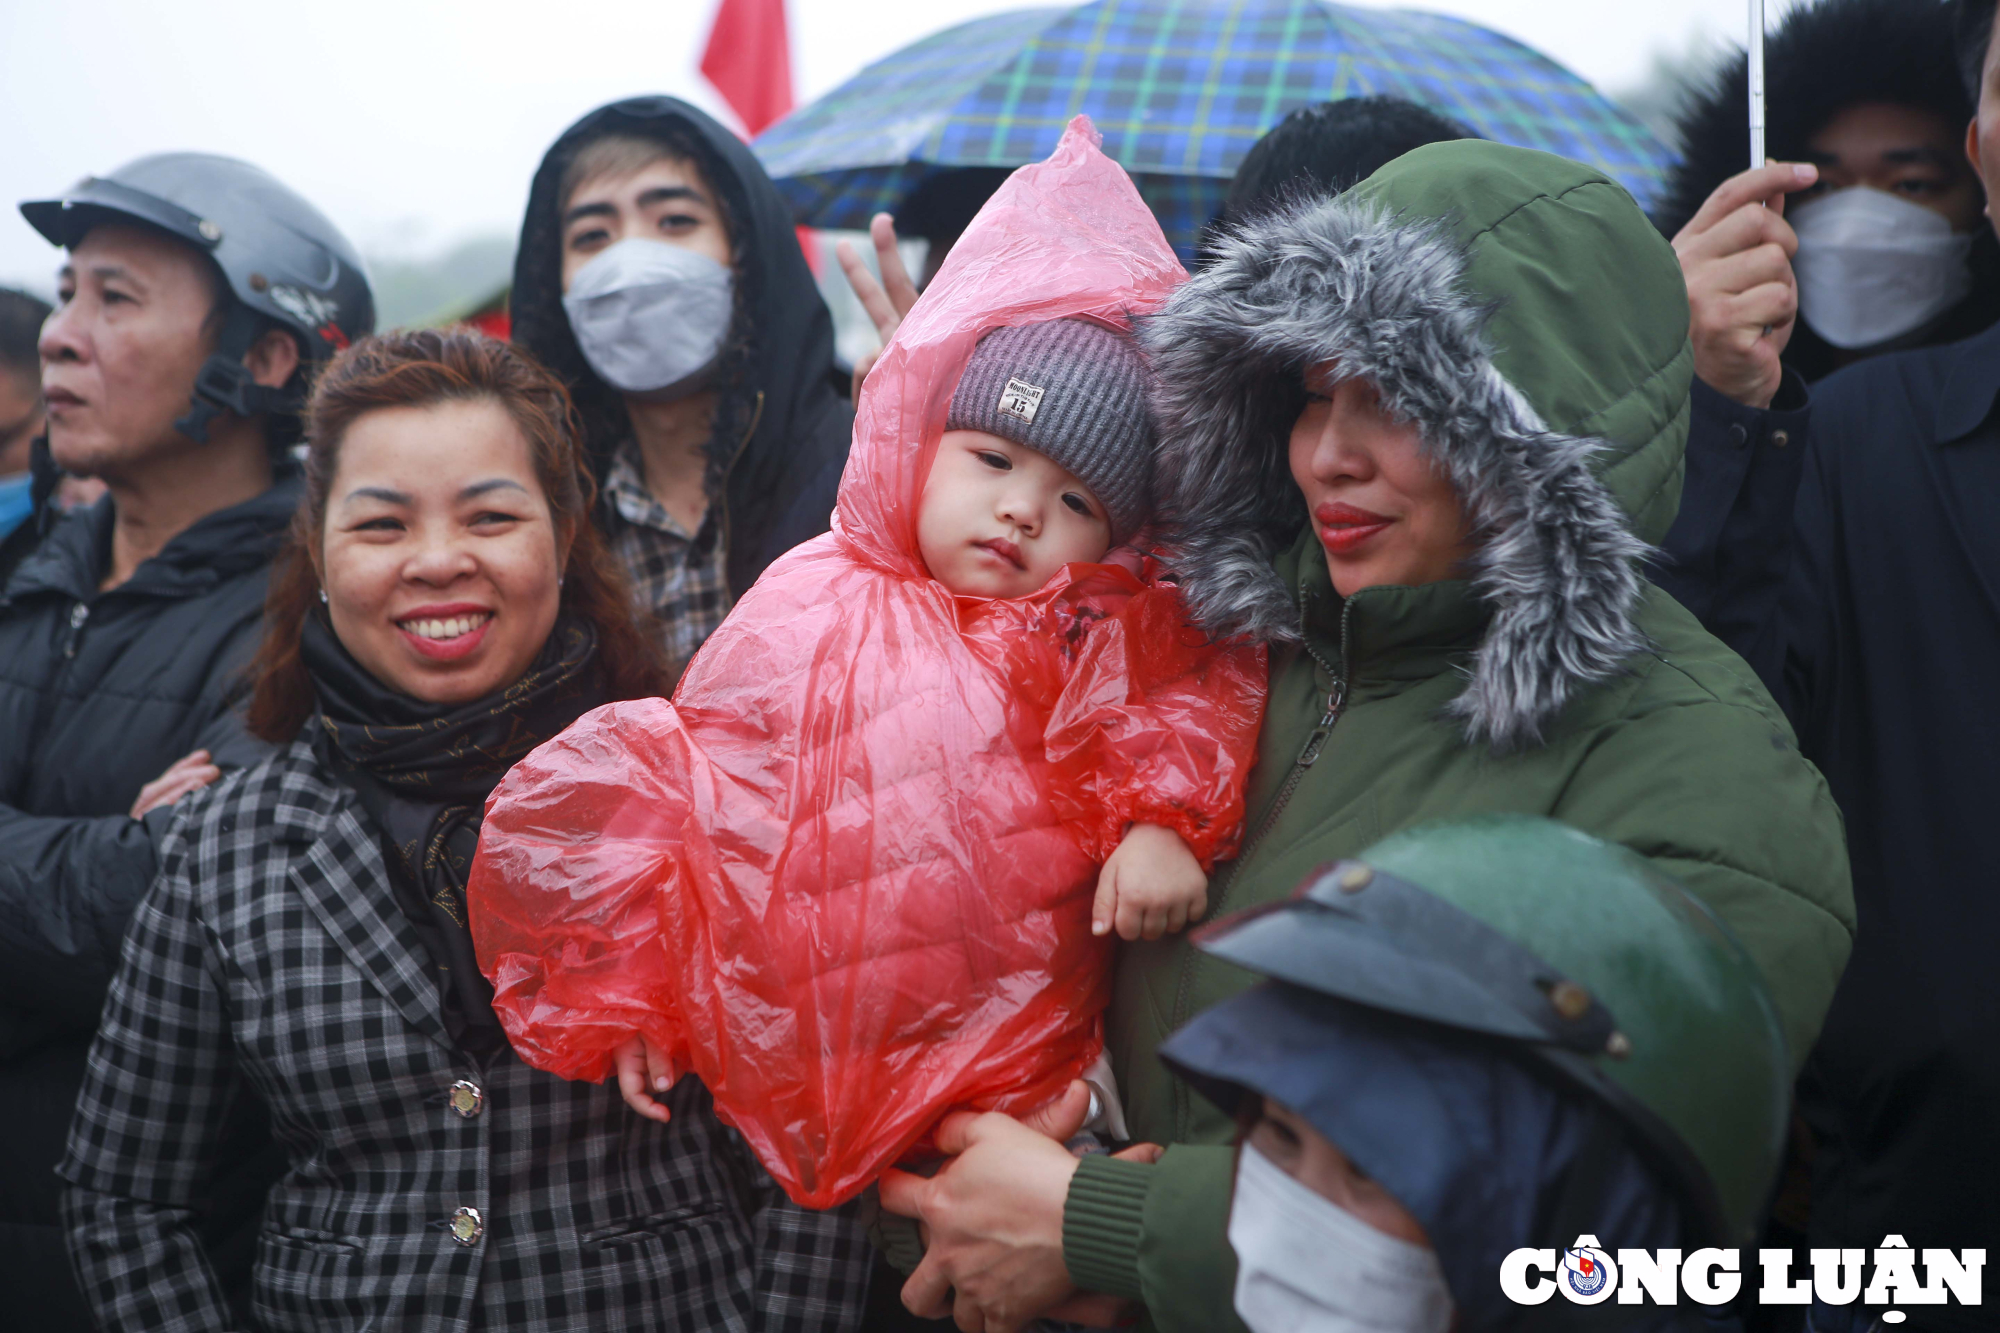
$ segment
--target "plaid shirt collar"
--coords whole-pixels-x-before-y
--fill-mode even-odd
[[[697,531],[691,534],[664,507],[645,484],[637,443],[627,438],[613,454],[603,485],[613,516],[607,530],[608,543],[631,583],[637,610],[648,620],[676,675],[708,636],[720,625],[730,609],[722,504],[712,502]]]
[[[637,445],[629,438],[614,451],[604,484],[604,492],[614,508],[626,522],[662,533],[691,544],[714,530],[715,506],[711,503],[698,531],[690,534],[669,512],[647,487]]]

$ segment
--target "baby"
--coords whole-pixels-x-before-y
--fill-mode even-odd
[[[695,656],[673,697],[599,708],[517,765],[491,797],[468,890],[474,939],[510,1042],[527,1063],[572,1079],[619,1078],[635,1110],[665,1119],[648,1094],[691,1072],[794,1201],[824,1208],[847,1199],[922,1145],[942,1114],[959,1107],[1023,1114],[1051,1102],[1084,1075],[1114,1113],[1101,1058],[1114,942],[1178,931],[1205,909],[1205,869],[1235,850],[1267,681],[1261,648],[1208,642],[1128,543],[1146,519],[1155,441],[1128,314],[1157,307],[1184,275],[1129,180],[1080,128],[1049,162],[1017,171],[976,220],[870,375],[831,531],[778,559]]]
[[[930,576],[958,597],[1021,598],[1042,590],[1069,564],[1095,564],[1129,540],[1147,517],[1153,437],[1144,402],[1144,365],[1129,337],[1077,319],[997,330],[980,341],[959,384],[919,503],[918,548]],[[1156,939],[1202,917],[1208,879],[1187,843],[1171,828],[1136,822],[1122,838],[1099,874],[1091,927],[1099,936],[1114,928],[1123,939]]]

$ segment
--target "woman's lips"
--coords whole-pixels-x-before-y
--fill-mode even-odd
[[[1331,555],[1351,555],[1367,542],[1388,528],[1396,520],[1345,503],[1333,502],[1315,506],[1314,515],[1322,545]]]
[[[1005,539],[997,538],[976,542],[975,546],[990,553],[1019,571],[1025,571],[1026,565],[1017,545]]]
[[[485,637],[495,614],[486,608],[447,607],[434,609],[428,608],[395,621],[398,632],[417,653],[431,660],[448,661],[462,658],[476,650]]]

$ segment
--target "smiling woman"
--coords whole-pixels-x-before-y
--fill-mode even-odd
[[[374,411],[349,427],[330,489],[329,508],[315,560],[326,595],[328,618],[337,637],[372,675],[408,695],[434,703],[462,703],[493,692],[525,671],[554,626],[567,550],[559,548],[555,517],[535,475],[523,431],[498,402],[474,400]]]
[[[304,656],[307,634],[326,631],[376,681],[412,699],[445,706],[477,700],[518,680],[545,647],[561,612],[592,626],[611,697],[643,696],[660,690],[656,653],[633,625],[621,577],[588,519],[592,487],[579,456],[572,410],[564,391],[526,357],[499,343],[462,334],[414,333],[368,341],[340,358],[319,384],[309,409],[306,494],[274,580],[250,716],[253,730],[274,742],[294,739],[315,708],[314,684]]]
[[[763,1275],[810,1269],[825,1317],[788,1326],[845,1328],[859,1307],[865,1250],[849,1217],[793,1209],[716,1119],[698,1079],[675,1089],[669,1125],[640,1120],[612,1087],[562,1081],[514,1058],[473,953],[464,890],[490,792],[511,766],[595,705],[659,693],[666,681],[588,513],[592,496],[568,394],[525,353],[474,334],[419,331],[360,341],[331,364],[309,403],[306,494],[272,585],[251,713],[252,729],[284,748],[262,765],[226,778],[191,802],[167,845],[110,999],[66,1166],[68,1217],[101,1327],[141,1329],[167,1301],[208,1327],[228,1319],[192,1230],[224,1108],[248,1097],[284,1126],[290,1166],[266,1198],[252,1281],[260,1327],[276,1330],[422,1325],[468,1316],[492,1329],[573,1326],[575,1292],[587,1286],[617,1327],[734,1329],[775,1324],[767,1305],[800,1291]]]
[[[1327,362],[1308,371],[1304,407],[1291,430],[1288,449],[1292,475],[1306,501],[1328,562],[1332,585],[1343,597],[1370,586],[1431,584],[1459,573],[1474,548],[1466,512],[1446,472],[1422,453],[1417,425],[1395,419],[1382,409],[1379,390],[1367,378],[1339,377],[1337,365]]]

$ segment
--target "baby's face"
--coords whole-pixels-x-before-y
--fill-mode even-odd
[[[984,432],[954,429],[942,436],[921,498],[918,525],[919,550],[930,574],[954,594],[990,598],[1018,598],[1039,591],[1069,562],[1100,562],[1110,547],[1110,529],[1103,505],[1076,476],[1032,449]]]

